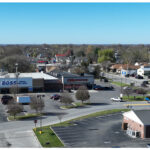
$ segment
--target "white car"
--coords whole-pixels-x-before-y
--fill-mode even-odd
[[[121,102],[123,100],[119,97],[117,98],[111,98],[111,100],[117,102]]]

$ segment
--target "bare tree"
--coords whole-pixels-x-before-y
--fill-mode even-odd
[[[8,110],[8,113],[13,116],[14,116],[14,120],[15,119],[17,114],[23,111],[23,106],[22,105],[15,102],[9,102],[7,106]]]
[[[89,99],[90,97],[90,96],[89,92],[85,86],[80,86],[76,93],[76,95],[75,95],[77,100],[81,100],[82,101],[82,105],[84,100],[85,101]]]
[[[45,106],[43,99],[37,98],[36,96],[32,96],[31,99],[31,101],[30,106],[32,110],[33,108],[36,112],[37,113],[42,111]]]
[[[123,94],[126,94],[128,96],[128,100],[130,95],[131,94],[133,93],[133,89],[129,87],[125,87],[123,90]]]
[[[136,90],[137,95],[138,94],[142,94],[143,96],[144,99],[144,95],[147,94],[147,90],[144,89],[144,88],[140,88]]]
[[[65,93],[62,93],[60,98],[60,102],[66,104],[64,105],[68,105],[72,103],[73,101],[72,96],[67,92],[63,92]]]
[[[10,91],[11,95],[12,93],[15,99],[16,99],[17,90],[17,86],[16,85],[12,85],[14,86],[11,86]]]

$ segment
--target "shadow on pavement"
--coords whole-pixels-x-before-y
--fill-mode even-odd
[[[106,105],[111,105],[108,103],[92,103],[89,105],[93,106]]]

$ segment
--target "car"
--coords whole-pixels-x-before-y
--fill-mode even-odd
[[[106,78],[104,78],[104,82],[108,82],[108,79]]]
[[[144,79],[143,76],[137,75],[134,77],[137,79]]]
[[[149,84],[149,82],[147,81],[143,81],[142,84]]]
[[[104,90],[113,90],[115,88],[112,86],[107,86],[109,87],[104,87]]]
[[[133,73],[128,76],[134,77],[138,74],[135,73]]]
[[[129,74],[126,74],[125,77],[129,77]]]
[[[145,98],[145,102],[146,100],[149,104],[150,102],[150,96],[146,96]]]
[[[142,87],[148,87],[147,84],[142,83],[141,86]]]
[[[100,86],[101,85],[96,85],[92,88],[95,90],[104,90],[104,87]]]
[[[147,144],[147,148],[150,148],[150,144]]]
[[[8,95],[3,95],[1,99],[2,104],[6,105],[11,101],[13,100],[13,97]]]
[[[118,102],[122,102],[123,101],[122,98],[118,97],[119,98],[111,98],[112,101]]]
[[[60,99],[60,95],[58,94],[53,94],[50,98],[54,100],[59,100]]]

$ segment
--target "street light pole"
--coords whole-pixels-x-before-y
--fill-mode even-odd
[[[16,81],[17,91],[17,95],[18,93],[18,63],[15,64],[16,68]]]

